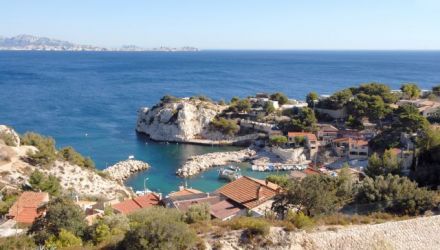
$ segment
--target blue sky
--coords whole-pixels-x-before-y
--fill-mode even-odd
[[[396,49],[440,49],[440,1],[436,0],[210,0],[118,0],[0,0],[0,35],[9,36],[20,34],[31,34],[72,41],[78,43],[114,47],[126,44],[133,44],[146,47],[191,45],[204,49]]]

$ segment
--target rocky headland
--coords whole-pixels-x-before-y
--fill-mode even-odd
[[[107,173],[110,178],[117,181],[122,182],[128,178],[133,174],[147,169],[151,166],[147,163],[139,160],[127,159],[129,160],[121,161],[103,170],[103,172]]]
[[[153,140],[160,141],[196,143],[202,143],[211,144],[213,141],[225,139],[225,137],[210,131],[209,126],[210,122],[221,112],[228,106],[221,105],[210,102],[197,99],[181,98],[169,98],[165,100],[165,96],[160,103],[150,108],[145,107],[138,110],[138,115],[136,131],[147,135]]]

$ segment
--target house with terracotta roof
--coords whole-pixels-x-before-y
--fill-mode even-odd
[[[217,193],[196,193],[196,194],[172,195],[167,196],[163,201],[166,207],[171,208],[177,209],[182,212],[186,212],[191,206],[201,204],[209,204],[210,213],[212,218],[216,218],[222,220],[227,220],[240,215],[245,215],[245,211],[243,207],[236,203],[232,201],[226,199]]]
[[[9,213],[7,214],[7,218],[15,220],[17,223],[24,224],[28,225],[33,223],[36,218],[43,214],[44,214],[44,210],[40,209],[45,203],[49,202],[49,194],[46,192],[30,192],[26,191],[28,192],[23,192],[17,200],[12,206],[9,210]]]
[[[350,137],[346,138],[338,138],[333,140],[332,143],[332,147],[335,153],[340,157],[348,157],[350,160],[355,159],[359,159],[363,160],[368,159],[369,152],[368,141],[361,139],[354,139]]]
[[[189,188],[182,186],[180,186],[179,189],[179,191],[172,192],[168,195],[171,197],[183,196],[193,194],[198,194],[203,193],[203,192],[196,189]]]
[[[136,197],[131,199],[125,200],[119,203],[111,205],[115,213],[120,213],[126,215],[133,213],[140,210],[144,208],[146,208],[159,205],[161,200],[160,196],[154,193],[150,193],[145,195]]]
[[[223,200],[221,198],[218,194],[212,193],[196,193],[194,194],[190,194],[173,196],[171,195],[168,196],[162,201],[167,208],[175,208],[182,212],[186,212],[192,205],[202,204],[205,203],[211,206]]]
[[[316,155],[318,151],[318,147],[319,145],[318,140],[315,134],[306,132],[288,132],[288,144],[294,147],[302,147],[306,148],[309,152],[309,159],[313,159]]]
[[[266,181],[252,178],[250,177],[244,176],[232,182],[231,182],[216,190],[216,193],[220,194],[225,200],[236,207],[240,208],[241,215],[251,213],[252,215],[257,217],[264,216],[267,211],[270,210],[274,197],[281,191],[281,188],[276,184]]]

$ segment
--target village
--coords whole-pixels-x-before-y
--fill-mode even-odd
[[[207,129],[221,131],[224,137],[220,137],[222,141],[247,145],[247,149],[243,150],[244,156],[234,155],[234,159],[229,158],[232,153],[223,153],[223,159],[211,162],[201,168],[202,158],[189,159],[189,164],[178,169],[177,174],[186,177],[198,174],[208,168],[222,165],[218,178],[227,178],[230,182],[212,192],[205,192],[183,185],[177,190],[166,195],[149,191],[146,187],[143,192],[137,192],[123,198],[115,196],[111,199],[85,199],[79,196],[69,197],[83,212],[88,225],[94,225],[109,213],[130,216],[146,208],[157,207],[173,208],[185,214],[197,205],[206,205],[211,219],[226,221],[240,217],[264,218],[273,213],[275,204],[289,187],[278,181],[277,176],[293,182],[302,180],[310,176],[321,176],[338,177],[341,171],[347,171],[354,184],[372,176],[374,159],[382,160],[378,167],[384,176],[388,174],[384,154],[398,165],[392,173],[413,178],[418,163],[422,165],[418,138],[425,137],[427,127],[419,121],[413,122],[406,112],[417,112],[417,115],[431,122],[427,126],[437,132],[440,111],[439,90],[412,92],[403,87],[398,91],[384,90],[382,85],[370,84],[354,89],[341,91],[331,96],[321,96],[311,92],[304,101],[293,100],[280,93],[272,94],[260,93],[244,99],[233,99],[226,108],[221,108]],[[37,219],[45,216],[45,206],[52,198],[48,191],[40,190],[29,190],[20,193],[3,218],[1,236],[5,237],[24,233]],[[250,162],[252,171],[274,173],[265,180],[242,176],[239,168],[226,166],[231,162],[245,162]],[[114,180],[120,183],[132,173],[149,168],[148,164],[142,164],[132,172],[124,170],[121,177]],[[199,142],[207,139],[198,133],[195,137]],[[212,153],[207,158],[216,159],[216,153]],[[231,138],[245,138],[244,141],[231,140]],[[4,185],[2,192],[6,189],[8,185]],[[372,99],[372,92],[376,93]]]

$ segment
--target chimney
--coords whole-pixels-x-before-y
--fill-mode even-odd
[[[263,197],[263,192],[262,194],[263,190],[263,189],[261,185],[257,188],[257,199],[258,201],[262,199]]]

